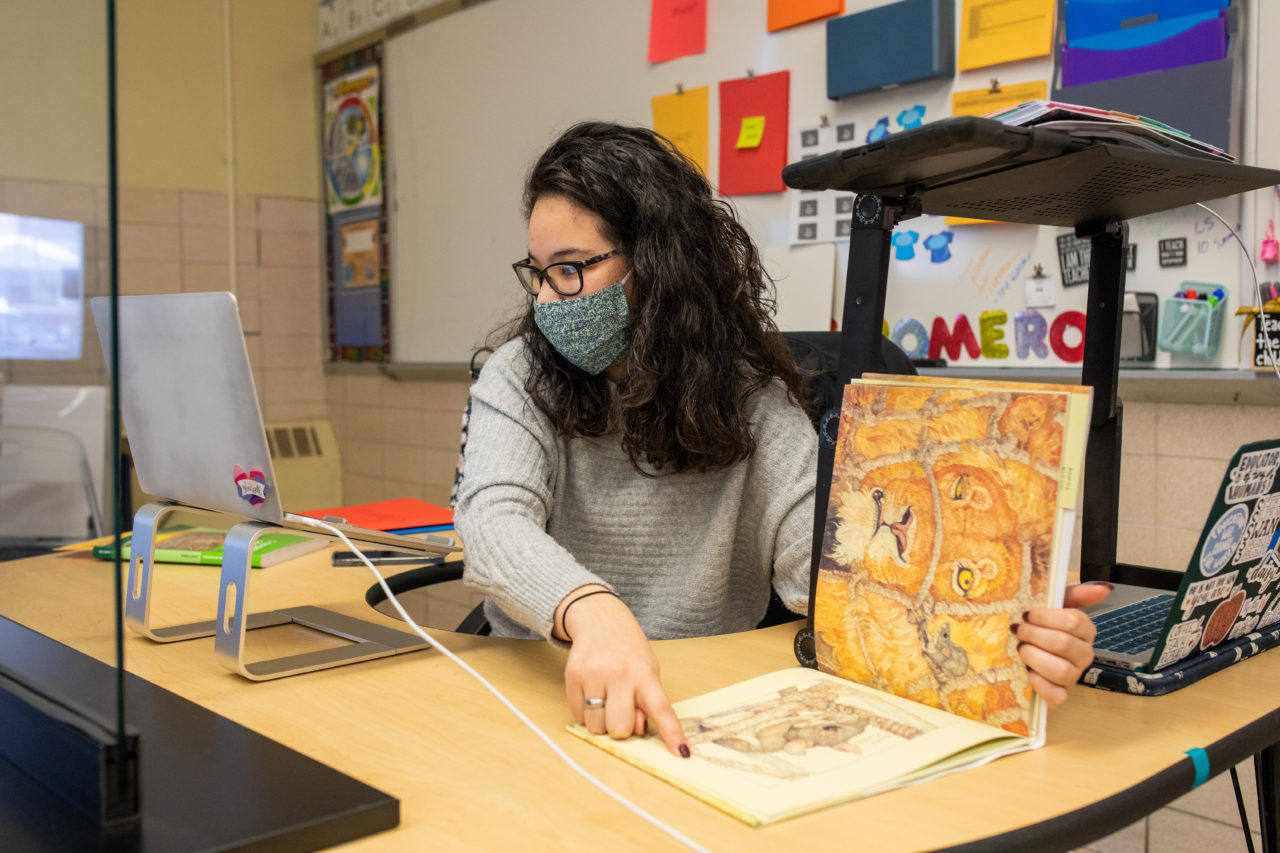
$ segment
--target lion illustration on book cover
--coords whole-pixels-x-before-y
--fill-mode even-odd
[[[1010,629],[1026,609],[1046,603],[1057,506],[1067,394],[853,384],[845,391],[814,613],[819,669],[1026,736],[1032,724],[1031,690]]]

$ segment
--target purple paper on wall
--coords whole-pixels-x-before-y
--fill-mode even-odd
[[[1122,77],[1222,59],[1226,56],[1227,38],[1225,17],[1220,16],[1191,27],[1183,32],[1153,44],[1117,50],[1101,50],[1066,46],[1062,52],[1062,86],[1073,86],[1099,82]]]

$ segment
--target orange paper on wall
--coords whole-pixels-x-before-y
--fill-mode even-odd
[[[845,0],[768,0],[767,28],[770,33],[827,17],[843,14],[845,10]]]

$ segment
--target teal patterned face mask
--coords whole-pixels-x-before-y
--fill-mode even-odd
[[[549,302],[534,302],[534,317],[536,324],[556,350],[574,365],[592,375],[597,375],[620,358],[626,349],[629,314],[624,286],[630,275],[629,271],[622,280],[590,295]]]

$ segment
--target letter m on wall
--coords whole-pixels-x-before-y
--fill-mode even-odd
[[[937,359],[944,349],[949,360],[959,359],[962,347],[971,359],[978,359],[981,353],[980,345],[965,314],[957,315],[953,330],[949,329],[944,318],[935,316],[930,335],[929,358]]]

